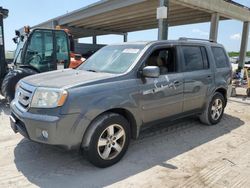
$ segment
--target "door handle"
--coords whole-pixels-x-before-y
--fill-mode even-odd
[[[182,83],[182,82],[177,80],[173,82],[174,86],[177,87],[183,84]]]
[[[207,81],[211,81],[212,79],[212,75],[208,75],[206,78]]]

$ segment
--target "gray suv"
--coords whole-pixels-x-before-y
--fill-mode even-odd
[[[131,138],[136,139],[142,126],[150,123],[175,119],[197,114],[205,125],[215,125],[221,120],[230,90],[232,72],[228,57],[222,45],[216,43],[183,39],[173,41],[137,42],[106,46],[92,56],[76,70],[68,69],[39,74],[22,79],[17,86],[15,97],[11,104],[11,114],[10,118],[12,129],[33,141],[53,145],[63,146],[68,149],[79,148],[85,153],[90,162],[99,167],[106,167],[114,164],[120,160],[126,152]]]

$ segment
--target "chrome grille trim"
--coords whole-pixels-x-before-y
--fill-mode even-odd
[[[17,108],[22,111],[28,111],[28,110],[30,106],[33,95],[36,88],[30,85],[23,82],[20,82],[19,86],[15,94],[15,103]]]

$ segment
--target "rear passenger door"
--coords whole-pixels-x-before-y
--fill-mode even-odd
[[[181,47],[182,55],[182,65],[184,81],[184,95],[183,112],[187,112],[200,109],[204,106],[205,102],[207,99],[207,95],[209,90],[213,85],[213,76],[209,62],[206,47],[202,46],[183,46]]]
[[[228,93],[227,92],[228,97],[231,93],[232,69],[231,64],[227,55],[226,51],[221,47],[213,46],[215,47],[211,47],[215,63],[216,70],[215,71],[215,85],[217,88],[221,87],[227,89]]]

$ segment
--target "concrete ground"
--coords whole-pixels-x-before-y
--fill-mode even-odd
[[[14,134],[10,127],[8,117],[9,113],[9,109],[4,100],[0,97],[0,187],[54,187],[124,187],[250,187],[250,99],[243,96],[239,96],[229,100],[224,117],[218,125],[210,127],[204,126],[195,118],[188,118],[171,123],[165,123],[165,125],[156,125],[142,132],[139,139],[131,143],[128,151],[124,158],[117,164],[109,168],[103,169],[96,168],[90,164],[81,156],[77,152],[65,151],[59,148],[32,142],[24,138],[19,134]]]

